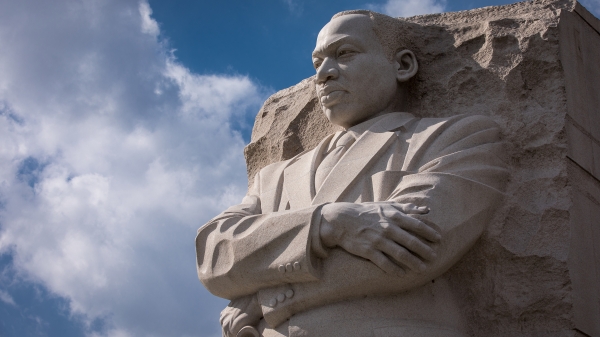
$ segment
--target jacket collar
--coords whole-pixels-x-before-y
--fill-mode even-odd
[[[356,132],[359,136],[355,142],[332,170],[317,193],[315,190],[314,177],[320,157],[327,149],[335,135],[331,135],[322,140],[316,148],[299,157],[297,161],[289,165],[284,172],[285,188],[292,210],[328,202],[336,202],[364,170],[367,166],[385,152],[394,139],[394,131],[400,129],[415,117],[411,113],[397,112],[383,115],[364,122],[347,130],[350,132]]]
[[[312,201],[312,205],[315,205],[327,202],[337,202],[345,191],[351,186],[364,171],[367,166],[381,156],[395,139],[395,134],[391,131],[402,127],[415,118],[411,114],[398,112],[400,113],[391,113],[380,116],[373,122],[370,120],[363,123],[371,122],[371,124],[348,150],[332,170],[315,196]]]

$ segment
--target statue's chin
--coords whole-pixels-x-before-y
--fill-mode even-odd
[[[329,121],[333,124],[346,128],[346,129],[377,116],[383,112],[375,113],[369,113],[369,110],[345,109],[343,107],[340,103],[332,107],[323,107],[324,112]]]
[[[333,124],[346,128],[350,127],[352,124],[352,118],[348,118],[350,113],[341,109],[331,108],[324,108],[324,112],[329,121]]]

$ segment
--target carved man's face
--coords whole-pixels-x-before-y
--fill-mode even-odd
[[[316,71],[316,86],[317,94],[326,116],[332,123],[347,128],[378,115],[393,111],[396,104],[396,96],[398,85],[396,74],[397,70],[395,64],[388,59],[381,44],[372,27],[372,22],[367,16],[358,14],[339,16],[330,22],[319,32],[316,47],[313,53],[313,61]]]

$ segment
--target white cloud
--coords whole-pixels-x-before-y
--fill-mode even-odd
[[[153,36],[158,36],[159,32],[159,27],[157,22],[151,18],[152,10],[147,2],[141,1],[138,8],[141,18],[141,31],[144,33],[149,34]]]
[[[13,306],[16,306],[16,304],[14,301],[14,300],[10,294],[4,291],[0,290],[0,301]]]
[[[66,1],[27,0],[0,2],[0,46],[0,108],[0,254],[10,254],[19,279],[42,284],[53,293],[68,299],[72,313],[83,316],[90,322],[98,318],[107,318],[108,331],[89,331],[90,336],[190,336],[218,334],[218,314],[224,302],[207,293],[197,279],[195,270],[194,235],[200,225],[244,195],[246,183],[242,138],[231,126],[231,121],[258,109],[265,96],[265,91],[245,76],[200,75],[192,73],[176,61],[158,38],[160,31],[147,3],[134,0]],[[0,300],[9,303],[12,299],[8,293],[0,292]]]
[[[297,15],[301,15],[303,11],[303,3],[300,1],[302,0],[283,0],[284,3],[288,6],[288,10],[293,14]]]
[[[446,0],[388,0],[382,4],[368,4],[367,7],[372,10],[386,14],[393,17],[411,17],[409,16],[444,12],[446,9]]]

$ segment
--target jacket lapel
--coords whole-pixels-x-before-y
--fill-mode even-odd
[[[428,144],[437,138],[432,135],[441,133],[446,127],[442,128],[442,126],[450,124],[447,118],[426,118],[428,119],[423,119],[417,124],[409,145],[402,168],[402,171],[416,171],[424,151],[429,148]]]
[[[348,150],[332,170],[317,193],[312,201],[312,205],[315,205],[327,202],[337,202],[341,196],[348,188],[363,172],[368,165],[378,158],[386,151],[389,146],[396,138],[394,132],[389,132],[404,125],[415,117],[407,113],[390,113],[379,120],[359,137],[353,145]],[[314,178],[314,171],[312,175]]]
[[[314,177],[318,159],[326,149],[330,141],[334,134],[332,134],[323,139],[316,148],[298,157],[298,159],[287,167],[284,172],[284,189],[290,201],[290,205],[291,209],[297,209],[307,207],[311,205],[311,201],[315,195],[315,190]]]

